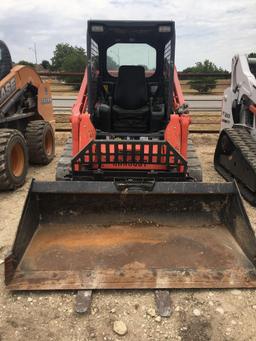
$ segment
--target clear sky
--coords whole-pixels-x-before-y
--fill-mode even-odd
[[[0,20],[0,38],[8,44],[14,61],[24,59],[34,62],[33,43],[36,42],[39,62],[43,59],[51,59],[56,43],[65,42],[86,48],[86,20],[93,19],[147,20],[174,20],[176,24],[176,64],[179,70],[205,59],[209,59],[223,68],[230,69],[231,59],[235,53],[248,53],[256,50],[256,0],[164,0],[22,0],[7,0],[1,1]]]

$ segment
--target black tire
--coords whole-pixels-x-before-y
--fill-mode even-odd
[[[0,129],[0,190],[8,190],[15,189],[23,185],[25,181],[28,169],[28,153],[25,139],[23,135],[17,130],[7,129]]]
[[[12,62],[10,53],[8,48],[4,42],[0,40],[0,80],[1,80],[9,73],[12,68]]]
[[[46,165],[50,163],[53,159],[55,155],[55,143],[54,132],[52,127],[49,122],[41,120],[37,120],[35,121],[31,121],[27,126],[25,135],[28,147],[29,156],[29,160],[31,164],[37,164]]]

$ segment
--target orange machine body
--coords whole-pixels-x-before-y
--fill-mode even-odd
[[[4,105],[9,100],[11,96],[15,95],[16,92],[24,88],[28,84],[30,84],[37,89],[37,104],[38,114],[46,121],[50,122],[54,129],[55,124],[50,86],[49,82],[43,82],[40,77],[34,69],[30,67],[21,65],[17,65],[12,68],[9,74],[0,81],[0,107]]]
[[[125,148],[127,152],[132,152],[132,147],[136,155],[134,163],[134,158],[127,156],[125,163],[122,157],[122,152],[124,147],[122,143],[118,144],[119,162],[114,162],[114,150],[115,146],[110,144],[108,148],[110,162],[113,158],[113,162],[105,164],[104,156],[106,153],[106,145],[102,144],[100,148],[103,156],[103,161],[101,165],[101,169],[134,170],[140,169],[147,170],[166,170],[167,168],[164,161],[171,160],[173,156],[166,154],[166,147],[162,146],[160,152],[157,145],[153,145],[151,152],[153,154],[152,158],[149,158],[149,146],[144,144],[143,148],[144,162],[135,162],[141,160],[140,158],[142,146],[139,141],[134,147],[128,143]],[[175,112],[170,112],[170,119],[165,129],[164,138],[186,161],[187,158],[187,150],[189,126],[191,122],[191,118],[187,112],[180,114],[176,113],[185,103],[180,84],[176,68],[174,69],[174,92],[173,97]],[[88,101],[87,94],[87,72],[85,72],[84,78],[76,101],[72,109],[71,124],[72,122],[72,138],[73,142],[72,153],[74,156],[90,143],[96,139],[96,130],[92,123],[90,116],[87,110],[87,105]],[[157,153],[161,152],[160,164],[156,164]],[[79,169],[79,165],[74,166],[78,172]],[[98,167],[95,161],[93,168]],[[183,172],[183,167],[180,165],[180,171]],[[93,157],[96,158],[95,154]]]

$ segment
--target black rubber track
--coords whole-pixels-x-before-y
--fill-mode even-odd
[[[17,130],[11,129],[0,129],[0,190],[10,190],[15,189],[23,185],[25,181],[28,169],[28,154],[27,149],[26,142],[23,135]],[[14,176],[11,171],[11,164],[10,160],[12,147],[17,142],[23,146],[24,156],[25,160],[24,161],[24,166],[22,174],[18,177]]]
[[[0,40],[1,59],[0,62],[0,80],[1,80],[9,73],[12,68],[12,61],[10,53],[8,48],[4,42]]]
[[[35,121],[31,121],[27,126],[25,135],[28,147],[29,155],[29,162],[32,164],[37,164],[46,165],[50,163],[53,159],[55,155],[55,144],[54,133],[50,123],[42,120],[37,120]],[[53,144],[52,153],[49,155],[46,150],[45,145],[45,136],[50,130],[53,140]]]
[[[228,181],[232,181],[236,179],[238,185],[241,193],[243,196],[251,205],[256,206],[256,142],[245,127],[235,127],[233,128],[224,129],[221,133],[216,148],[214,158],[214,165],[219,174],[223,176]]]
[[[72,153],[72,138],[68,138],[64,147],[64,150],[57,164],[56,173],[56,179],[57,181],[61,181],[70,180],[71,167]]]
[[[202,182],[203,180],[202,170],[201,163],[197,155],[197,154],[196,150],[191,139],[189,137],[188,142],[187,160],[188,164],[188,171],[189,175],[193,178],[195,182]]]
[[[71,171],[72,149],[72,138],[69,138],[65,144],[63,153],[60,158],[57,165],[56,174],[56,180],[59,181],[70,180],[71,178]],[[203,181],[202,180],[202,171],[201,164],[198,157],[192,141],[190,138],[188,141],[188,171],[190,176],[194,178],[194,181],[199,182]]]

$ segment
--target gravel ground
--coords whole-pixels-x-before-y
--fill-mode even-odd
[[[54,180],[56,162],[61,153],[64,137],[59,134],[55,162],[45,167],[30,167],[28,179],[24,187],[13,193],[0,193],[0,215],[1,219],[0,232],[0,272],[1,276],[0,289],[0,340],[69,340],[178,340],[186,341],[199,340],[256,340],[256,292],[252,290],[174,290],[170,292],[173,306],[173,315],[169,318],[160,318],[151,310],[155,308],[153,291],[99,291],[94,293],[91,311],[89,315],[78,315],[74,311],[75,292],[65,292],[9,293],[5,288],[3,281],[4,266],[2,262],[7,251],[11,247],[24,201],[32,177],[41,180]],[[198,151],[203,167],[204,181],[213,182],[224,180],[214,171],[212,163],[214,149],[217,137],[212,135],[192,135],[193,139]],[[114,322],[122,320],[128,329],[126,335],[120,336],[113,331]],[[247,211],[254,229],[256,228],[256,212],[251,206],[245,203]]]

